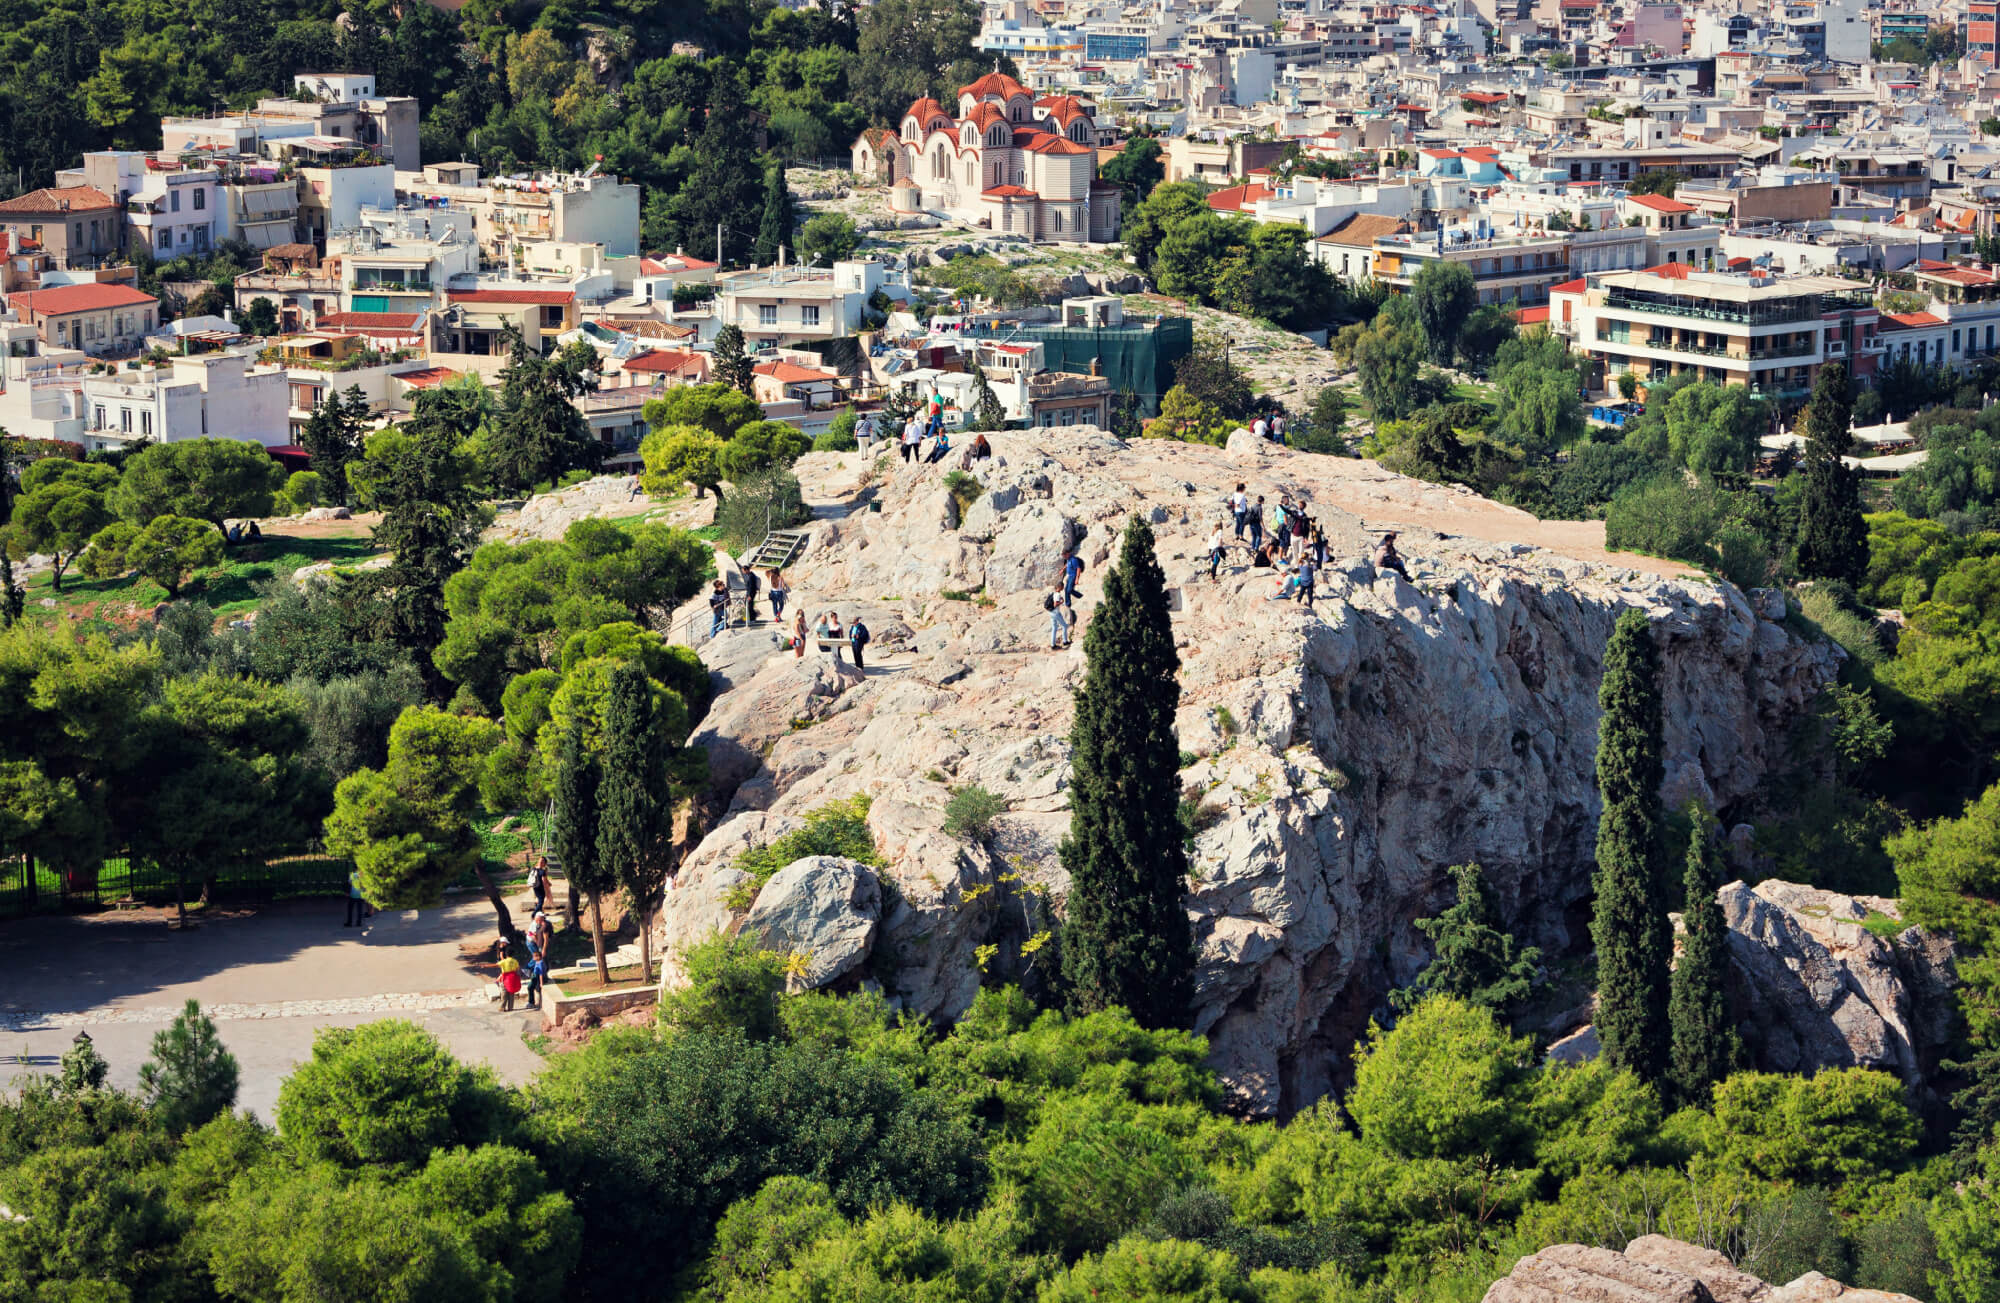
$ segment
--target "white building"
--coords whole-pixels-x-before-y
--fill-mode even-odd
[[[290,443],[285,372],[275,368],[254,368],[252,351],[240,350],[174,358],[167,366],[95,376],[71,377],[78,394],[76,413],[81,419],[81,439],[89,449],[120,448],[137,439],[166,442],[206,437],[235,438],[270,447]]]
[[[203,167],[164,171],[148,171],[125,207],[133,246],[149,248],[160,261],[184,255],[205,255],[213,246],[226,219],[220,203],[219,174],[214,168]]]
[[[754,347],[781,347],[852,335],[860,328],[868,299],[886,283],[884,266],[872,261],[842,261],[827,269],[786,266],[720,275],[714,315],[717,327],[734,324]]]
[[[468,164],[434,164],[416,172],[398,173],[395,187],[402,199],[420,204],[435,200],[471,214],[479,243],[492,257],[504,256],[508,246],[547,241],[601,245],[608,257],[631,257],[639,253],[640,187],[592,170],[577,174],[557,173],[480,180],[478,167]]]

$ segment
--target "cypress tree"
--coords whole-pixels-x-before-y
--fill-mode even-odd
[[[729,385],[746,396],[752,393],[754,366],[747,355],[745,339],[739,327],[729,324],[720,328],[714,341],[711,360],[715,381]]]
[[[1864,579],[1867,563],[1867,535],[1859,498],[1858,475],[1841,461],[1851,444],[1848,374],[1844,363],[1824,364],[1799,422],[1807,438],[1802,470],[1806,478],[1800,517],[1796,564],[1806,578],[1834,579],[1857,585]]]
[[[1697,810],[1684,875],[1684,941],[1671,978],[1669,1009],[1671,1054],[1667,1077],[1674,1098],[1680,1106],[1708,1107],[1712,1086],[1739,1064],[1742,1045],[1728,1015],[1725,987],[1727,926],[1715,895],[1720,877],[1712,816]]]
[[[656,723],[651,684],[641,666],[628,662],[613,672],[607,696],[599,821],[595,848],[597,859],[617,880],[640,921],[642,959],[648,980],[651,975],[650,931],[655,907],[672,864],[672,817],[665,733]]]
[[[765,265],[774,264],[778,259],[780,247],[792,246],[795,220],[792,200],[782,166],[771,166],[766,172],[764,187],[764,204],[758,232],[753,250],[753,261]]]
[[[549,845],[568,880],[588,897],[596,962],[601,983],[609,983],[601,915],[601,895],[616,886],[615,878],[605,871],[597,852],[601,774],[593,757],[585,750],[580,723],[573,719],[566,729],[558,754],[551,789],[552,806]]]
[[[1664,898],[1658,793],[1662,778],[1662,710],[1658,684],[1658,655],[1645,613],[1628,609],[1618,620],[1607,646],[1599,697],[1601,711],[1596,768],[1602,807],[1596,848],[1595,907],[1592,930],[1597,952],[1598,1006],[1596,1025],[1606,1059],[1615,1068],[1629,1068],[1651,1082],[1661,1078],[1668,1044],[1667,1003],[1672,937]]]
[[[1072,1012],[1082,1014],[1120,1004],[1147,1028],[1182,1027],[1189,1022],[1195,960],[1192,932],[1182,901],[1189,869],[1179,816],[1178,745],[1173,725],[1179,700],[1178,666],[1164,580],[1150,528],[1135,515],[1125,530],[1118,564],[1104,579],[1103,596],[1085,635],[1087,670],[1072,726],[1071,828],[1059,851],[1071,884],[1062,943],[1062,968]]]

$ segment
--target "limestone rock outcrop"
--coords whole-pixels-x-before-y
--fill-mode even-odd
[[[881,891],[875,872],[857,861],[833,856],[813,856],[795,861],[781,869],[762,886],[742,925],[740,934],[758,939],[760,947],[790,956],[789,986],[795,990],[812,990],[828,985],[859,967],[869,956],[881,917]]]
[[[1492,1284],[1482,1303],[1833,1303],[1920,1303],[1906,1294],[1851,1288],[1813,1271],[1785,1285],[1774,1286],[1738,1269],[1718,1252],[1658,1235],[1647,1235],[1631,1242],[1623,1253],[1600,1247],[1567,1244],[1551,1246],[1520,1260],[1507,1277]]]
[[[1068,824],[1068,730],[1085,647],[1052,653],[1042,597],[1066,544],[1086,563],[1077,609],[1086,629],[1123,524],[1135,512],[1151,523],[1168,583],[1182,665],[1183,789],[1199,806],[1188,905],[1202,952],[1196,1025],[1239,1109],[1285,1113],[1326,1093],[1371,1014],[1428,959],[1412,923],[1449,903],[1448,865],[1482,863],[1509,928],[1553,958],[1584,949],[1596,807],[1593,773],[1601,650],[1620,611],[1646,610],[1661,648],[1669,787],[1716,802],[1727,817],[1784,756],[1787,735],[1837,669],[1839,652],[1782,626],[1783,600],[1659,571],[1677,567],[1605,555],[1599,534],[1386,473],[1371,464],[1261,444],[1254,453],[1149,439],[1129,445],[1090,428],[994,434],[995,457],[971,465],[985,490],[952,530],[942,477],[957,466],[859,465],[865,454],[810,454],[796,466],[811,500],[837,497],[818,486],[868,481],[879,511],[824,512],[789,576],[799,606],[879,602],[911,630],[905,654],[872,658],[865,676],[824,656],[780,654],[718,697],[694,742],[711,750],[704,841],[691,856],[661,920],[670,945],[722,919],[733,852],[828,801],[869,794],[885,896],[871,973],[903,1008],[946,1020],[962,1012],[983,980],[1037,980],[1041,937],[1060,914],[1068,883],[1055,853]],[[1268,502],[1305,500],[1335,552],[1312,609],[1269,599],[1274,579],[1239,547],[1211,582],[1204,543],[1238,481]],[[1008,810],[978,839],[947,836],[942,812],[954,789],[977,784],[1004,799]],[[1368,565],[1373,531],[1397,528],[1415,583]]]
[[[1735,881],[1717,894],[1729,927],[1729,952],[1743,1009],[1740,1030],[1757,1066],[1773,1071],[1810,1071],[1818,1067],[1869,1067],[1895,1072],[1914,1087],[1924,1080],[1952,1039],[1952,945],[1919,927],[1895,928],[1901,917],[1895,900],[1851,896],[1771,879],[1752,888]]]

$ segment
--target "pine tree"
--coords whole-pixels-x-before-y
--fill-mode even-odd
[[[588,897],[595,955],[600,983],[609,983],[601,913],[601,896],[616,886],[615,878],[604,869],[597,852],[601,774],[593,757],[585,750],[580,723],[571,720],[559,748],[551,790],[552,808],[549,845],[569,882]]]
[[[793,204],[782,166],[772,166],[766,170],[764,185],[764,203],[758,233],[752,255],[752,261],[763,266],[777,263],[780,248],[792,246],[795,221]]]
[[[975,383],[975,398],[971,422],[967,428],[972,432],[997,431],[1006,428],[1007,422],[1004,408],[992,387],[982,367],[975,360],[972,365],[972,373]]]
[[[741,329],[732,324],[720,327],[714,340],[711,362],[716,380],[728,385],[747,396],[752,394],[753,365],[747,355],[744,336]]]
[[[1533,946],[1516,951],[1516,939],[1497,927],[1497,909],[1479,864],[1465,864],[1449,868],[1456,887],[1456,903],[1434,918],[1415,920],[1415,927],[1432,941],[1435,956],[1411,986],[1392,993],[1391,1003],[1400,1009],[1412,1008],[1433,994],[1443,994],[1498,1013],[1527,996],[1537,975],[1540,951]]]
[[[671,792],[666,750],[669,741],[660,721],[656,720],[651,686],[641,666],[629,662],[613,672],[607,695],[603,767],[596,849],[597,860],[616,877],[640,923],[642,960],[648,981],[651,976],[650,933],[655,906],[673,864]]]
[[[150,1060],[141,1067],[139,1075],[141,1090],[155,1117],[169,1133],[180,1134],[197,1128],[234,1107],[240,1077],[236,1059],[223,1045],[213,1020],[202,1011],[198,1001],[190,999],[172,1023],[153,1037]]]
[[[1667,992],[1672,940],[1664,901],[1658,792],[1662,779],[1662,710],[1658,684],[1658,655],[1645,613],[1630,609],[1620,617],[1607,644],[1601,687],[1597,777],[1602,806],[1596,849],[1595,908],[1592,930],[1597,952],[1598,999],[1597,1030],[1608,1062],[1656,1082],[1662,1074],[1668,1041]]]
[[[1178,746],[1173,724],[1180,697],[1178,666],[1164,580],[1150,528],[1135,515],[1125,531],[1118,565],[1104,578],[1103,595],[1086,632],[1087,670],[1072,724],[1071,829],[1059,852],[1072,881],[1062,939],[1062,968],[1072,1012],[1086,1013],[1121,1004],[1144,1026],[1158,1028],[1188,1025],[1196,954],[1183,902],[1188,866],[1179,817]]]
[[[1858,476],[1841,461],[1851,444],[1847,367],[1837,362],[1823,365],[1799,422],[1807,439],[1802,468],[1806,481],[1800,516],[1797,562],[1800,573],[1809,578],[1834,579],[1857,585],[1864,578],[1867,564],[1867,534],[1859,499]]]
[[[1671,978],[1669,1008],[1671,1054],[1667,1077],[1674,1099],[1681,1106],[1708,1107],[1712,1087],[1739,1064],[1742,1046],[1729,1017],[1725,992],[1727,927],[1716,896],[1720,873],[1712,818],[1704,811],[1697,811],[1685,868],[1684,942]]]

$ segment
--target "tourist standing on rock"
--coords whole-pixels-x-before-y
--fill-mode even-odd
[[[906,462],[914,461],[922,438],[923,428],[922,416],[914,412],[905,425],[902,437],[901,448],[902,459]]]
[[[848,641],[853,654],[855,666],[859,669],[865,669],[864,656],[864,649],[873,637],[858,613],[849,623],[847,635]]]
[[[1051,650],[1061,650],[1070,646],[1072,627],[1070,613],[1064,604],[1062,589],[1058,586],[1045,594],[1045,609],[1051,613]]]
[[[534,910],[538,914],[545,908],[548,891],[547,866],[546,854],[537,857],[529,872],[527,884],[534,900]]]
[[[1296,600],[1301,601],[1310,611],[1314,603],[1316,576],[1316,570],[1310,558],[1305,558],[1299,565],[1295,592]]]
[[[1062,562],[1063,588],[1063,601],[1066,606],[1073,606],[1076,585],[1085,566],[1081,559],[1076,555],[1074,546],[1065,550]]]
[[[726,626],[728,597],[725,581],[719,578],[713,582],[707,601],[712,613],[710,636],[713,637],[723,631]]]
[[[744,571],[744,581],[746,596],[746,624],[755,622],[757,618],[755,608],[761,585],[758,575],[754,568],[746,567]]]
[[[1222,526],[1218,523],[1208,539],[1207,547],[1211,581],[1219,579],[1219,566],[1226,550],[1226,539]]]
[[[1268,437],[1268,424],[1264,418],[1260,416],[1254,421],[1252,432],[1257,438],[1264,439]]]
[[[782,620],[782,613],[789,595],[789,590],[784,580],[781,569],[773,568],[768,571],[768,589],[774,622]]]
[[[1264,531],[1263,518],[1265,499],[1263,495],[1258,495],[1248,514],[1248,526],[1252,550],[1262,549]]]
[[[792,641],[795,652],[795,659],[802,658],[807,639],[806,618],[802,608],[795,612]]]
[[[1229,503],[1233,518],[1235,537],[1240,540],[1244,535],[1249,508],[1249,502],[1244,483],[1238,482]]]
[[[1271,419],[1271,436],[1274,441],[1282,445],[1284,441],[1285,418],[1282,412],[1276,412]]]
[[[823,614],[817,628],[818,637],[826,641],[829,645],[827,649],[837,664],[842,663],[840,645],[846,636],[837,612],[830,611]]]
[[[1275,549],[1282,554],[1288,549],[1291,535],[1291,504],[1288,496],[1281,496],[1279,503],[1273,510],[1271,523]]]

